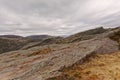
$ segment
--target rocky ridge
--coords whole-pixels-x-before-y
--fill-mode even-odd
[[[98,54],[103,54],[108,53],[108,54],[119,51],[119,36],[120,28],[116,28],[114,29],[105,30],[105,32],[103,32],[92,34],[90,35],[94,35],[94,37],[87,39],[83,40],[79,39],[79,35],[77,41],[73,42],[69,41],[69,38],[67,41],[69,42],[64,41],[64,40],[68,38],[65,38],[61,40],[56,40],[61,42],[59,43],[55,42],[54,38],[53,40],[49,43],[51,44],[46,44],[42,45],[39,43],[35,43],[37,44],[33,46],[28,48],[22,49],[15,51],[0,54],[0,80],[44,80],[53,77],[61,75],[64,68],[67,68],[75,64],[82,64],[87,57],[92,56]],[[45,44],[47,41],[46,39],[46,41]],[[36,45],[39,44],[41,45]],[[97,30],[98,32],[98,29]]]

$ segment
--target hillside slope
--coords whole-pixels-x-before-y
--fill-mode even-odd
[[[11,51],[20,49],[21,48],[29,42],[29,40],[28,39],[20,38],[22,37],[18,38],[12,38],[8,37],[10,38],[6,37],[0,37],[0,55],[2,53]]]
[[[85,31],[74,34],[66,38],[65,39],[66,42],[78,42],[79,41],[91,39],[95,37],[108,31],[110,30],[108,29],[104,29],[103,27],[99,27],[99,28],[92,29]]]
[[[49,38],[51,37],[48,38],[44,37],[44,34],[43,36],[43,40],[39,40],[39,39],[33,42],[29,43],[29,44],[24,46],[22,49],[26,49],[37,46],[40,46],[54,44],[63,44],[77,42],[85,40],[88,40],[96,37],[102,34],[104,34],[104,33],[109,31],[109,29],[105,29],[102,27],[98,27],[100,28],[97,28],[85,31],[77,33],[78,34],[74,34],[68,37],[62,38],[64,37],[53,37]],[[32,36],[36,38],[38,36]],[[40,37],[39,35],[38,38]]]
[[[36,35],[32,36],[24,37],[16,35],[1,35],[0,38],[0,48],[1,46],[0,50],[0,54],[6,52],[17,50],[29,48],[33,47],[38,46],[44,43],[44,45],[49,43],[45,42],[47,43],[43,42],[41,43],[42,40],[48,39],[53,37],[54,36],[42,35],[38,35],[34,36]]]
[[[82,70],[81,68],[79,69],[78,67],[82,66],[80,64],[86,65],[86,67],[82,69],[86,69],[93,64],[89,65],[87,65],[89,64],[83,61],[88,61],[89,63],[89,59],[91,56],[94,60],[94,56],[98,54],[98,53],[103,54],[107,53],[110,55],[112,55],[112,53],[119,51],[120,47],[120,27],[113,29],[108,29],[104,31],[104,29],[102,28],[95,29],[79,33],[78,34],[76,38],[76,34],[66,38],[56,37],[47,39],[40,41],[35,42],[31,42],[28,44],[25,43],[29,40],[27,40],[22,38],[8,37],[4,38],[0,38],[2,40],[1,43],[2,44],[1,47],[5,47],[4,51],[5,49],[6,51],[8,47],[8,50],[12,48],[12,50],[17,48],[22,45],[22,46],[19,50],[15,51],[8,52],[6,53],[0,54],[0,80],[44,80],[48,79],[53,80],[74,80],[73,78],[75,78],[75,80],[79,80],[81,78],[83,79],[81,80],[85,80],[89,79],[89,76],[85,78],[84,76],[86,76],[84,73],[84,71],[82,72],[78,72]],[[75,76],[79,76],[76,71],[79,73],[83,74],[80,78],[79,78]],[[90,36],[88,35],[92,36],[92,37],[85,39],[84,36]],[[92,80],[96,80],[96,74],[93,78],[92,76]],[[97,65],[95,64],[96,67],[95,68],[96,70]],[[72,73],[72,69],[73,71],[75,73]],[[18,47],[15,46],[19,45],[18,46]],[[99,70],[98,72],[101,70],[97,69]],[[89,74],[89,72],[86,73]],[[53,77],[52,79],[50,78]],[[66,40],[67,38],[67,42]],[[72,42],[71,40],[72,38]],[[24,48],[23,46],[24,44]]]
[[[90,58],[89,59],[88,61],[81,65],[75,65],[69,68],[64,69],[64,70],[61,76],[56,77],[48,79],[46,80],[119,80],[120,78],[120,52],[115,52],[117,53],[109,54],[102,54],[102,55],[100,54]]]
[[[48,45],[55,44],[62,44],[63,40],[63,38],[61,37],[56,37],[52,38],[49,38],[44,40],[31,42],[30,43],[26,45],[21,48],[22,50],[27,49],[38,46]]]
[[[99,27],[99,28],[89,30],[78,33],[65,38],[61,37],[57,37],[46,35],[35,35],[26,37],[22,37],[17,35],[1,35],[0,38],[0,53],[1,53],[17,50],[24,49],[28,49],[33,47],[46,45],[57,44],[63,44],[77,42],[91,39],[96,38],[102,38],[109,37],[114,40],[118,42],[119,44],[120,42],[120,27],[111,29],[104,29],[103,27]]]
[[[68,67],[73,65],[73,64],[81,62],[84,58],[90,55],[93,55],[97,53],[111,53],[117,51],[118,51],[118,43],[109,39],[110,38],[104,38],[102,39],[93,39],[79,42],[75,43],[67,44],[55,44],[47,46],[48,45],[37,47],[31,48],[27,50],[20,50],[12,52],[6,53],[0,55],[0,80],[44,80],[50,77],[52,77],[57,76],[61,74],[61,70],[65,67]]]

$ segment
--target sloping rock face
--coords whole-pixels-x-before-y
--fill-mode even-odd
[[[76,63],[81,61],[81,60],[87,56],[98,53],[110,53],[115,52],[119,50],[118,45],[118,43],[108,38],[103,38],[101,39],[92,39],[84,41],[74,43],[66,44],[59,44],[46,45],[44,46],[31,48],[27,50],[20,50],[12,52],[6,53],[0,55],[0,80],[44,80],[51,77],[58,76],[61,74],[61,70],[65,67],[68,67]]]
[[[63,70],[61,75],[59,76],[53,77],[46,80],[119,80],[120,78],[120,52],[114,52],[116,53],[108,54],[98,54],[93,57],[94,56],[89,57],[89,59],[86,59],[88,60],[83,63],[85,64],[76,64],[68,68],[64,68],[64,70]]]
[[[104,29],[103,27],[99,27],[99,28],[92,29],[85,31],[75,34],[72,35],[66,38],[65,39],[66,42],[76,42],[86,40],[91,39],[99,35],[100,34],[107,32],[109,29]]]
[[[27,49],[38,46],[48,45],[53,44],[58,44],[62,43],[63,39],[62,37],[56,37],[52,38],[49,38],[41,41],[35,42],[30,42],[30,43],[26,45],[21,48],[22,49],[24,50]]]

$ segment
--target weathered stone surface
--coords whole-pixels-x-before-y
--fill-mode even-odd
[[[7,53],[1,54],[0,57],[0,80],[44,80],[50,77],[53,77],[61,74],[60,70],[61,71],[63,67],[68,67],[81,60],[88,55],[95,53],[110,53],[118,51],[118,43],[108,38],[103,38],[99,39],[95,38],[96,39],[92,39],[79,42],[67,44],[54,44],[47,46],[48,45],[44,46],[31,48],[27,50],[20,50]]]

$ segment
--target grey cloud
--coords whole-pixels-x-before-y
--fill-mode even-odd
[[[81,31],[93,28],[100,26],[107,26],[111,27],[119,26],[120,24],[120,14],[119,16],[120,8],[120,1],[116,0],[103,0],[105,1],[99,0],[12,0],[14,1],[8,0],[0,0],[0,34],[17,34],[25,36],[25,35],[40,34],[62,35],[68,35]]]

